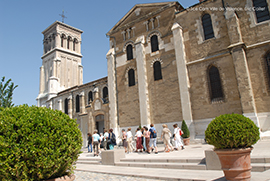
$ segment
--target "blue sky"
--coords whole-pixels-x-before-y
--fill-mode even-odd
[[[83,82],[85,83],[107,76],[107,65],[106,54],[109,49],[109,41],[105,34],[136,4],[158,2],[167,2],[156,0],[143,0],[145,1],[136,0],[71,0],[0,0],[0,77],[4,76],[8,79],[11,78],[14,83],[18,85],[14,92],[13,101],[15,105],[25,104],[32,105],[36,105],[36,98],[39,92],[39,69],[42,64],[41,56],[43,52],[43,48],[42,44],[43,36],[41,32],[57,20],[61,22],[62,18],[58,15],[64,10],[66,16],[65,23],[84,31],[82,35],[82,48]],[[185,8],[191,6],[199,2],[199,0],[187,0],[183,1],[177,1]]]

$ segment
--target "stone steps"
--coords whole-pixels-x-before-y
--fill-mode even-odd
[[[79,158],[76,163],[79,164],[91,164],[96,165],[97,164],[101,164],[101,158],[99,157],[90,157],[86,158]]]
[[[270,163],[251,163],[252,168],[251,171],[256,172],[263,172],[269,170],[270,170]]]
[[[205,159],[199,158],[177,158],[173,157],[163,158],[165,157],[160,158],[156,158],[150,157],[152,158],[124,158],[120,159],[120,162],[116,162],[114,166],[125,167],[134,167],[149,168],[156,169],[154,168],[175,169],[198,170],[207,170]],[[252,157],[251,160],[252,172],[263,172],[269,170],[270,170],[270,158],[264,157]],[[101,157],[86,157],[82,158],[79,158],[77,162],[75,163],[79,164],[98,165],[102,164],[101,163]]]
[[[175,158],[135,158],[137,159],[131,158],[124,158],[119,161],[124,162],[152,162],[169,163],[198,163],[205,164],[205,160],[200,158],[191,158],[185,159],[181,158],[183,159]]]
[[[270,163],[270,157],[251,157],[251,163]]]
[[[205,164],[189,163],[163,163],[139,162],[117,162],[116,161],[115,166],[130,167],[137,167],[154,168],[158,168],[175,169],[180,169],[197,170],[206,170],[206,166]]]
[[[205,159],[195,158],[184,159],[166,158],[136,158],[138,159],[130,158],[122,158],[119,163],[118,161],[115,165],[116,166],[136,167],[157,168],[181,169],[196,170],[207,170],[206,166]],[[254,172],[263,172],[270,169],[270,163],[268,158],[251,158],[251,164],[253,173]]]
[[[79,160],[75,163],[80,164],[101,164],[101,161],[92,161],[88,160],[90,161],[86,160]]]

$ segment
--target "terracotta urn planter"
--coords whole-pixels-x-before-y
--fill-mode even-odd
[[[65,175],[67,176],[65,176],[53,179],[45,180],[48,181],[74,181],[75,179],[75,175],[73,174],[69,176]]]
[[[183,138],[184,145],[189,145],[190,143],[190,138]]]
[[[251,150],[254,148],[250,147],[249,148],[239,149],[226,149],[214,150],[218,156],[219,157],[222,169],[227,180],[234,181],[249,181],[251,178],[251,161],[250,156]]]

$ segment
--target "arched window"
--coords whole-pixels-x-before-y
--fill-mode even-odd
[[[128,72],[128,78],[129,86],[134,86],[135,84],[135,74],[134,69],[130,69]]]
[[[151,48],[152,52],[155,52],[159,50],[158,37],[157,35],[153,35],[151,38]]]
[[[153,64],[154,74],[154,79],[155,81],[158,80],[162,79],[161,64],[159,61],[157,61]]]
[[[64,104],[65,114],[68,114],[68,99],[66,97]]]
[[[218,68],[214,66],[210,66],[208,72],[209,78],[210,92],[210,96],[212,101],[221,100],[223,99],[223,95],[221,81],[219,72]]]
[[[202,18],[202,22],[204,34],[204,39],[206,40],[214,37],[214,34],[212,25],[211,16],[208,14],[204,14]]]
[[[103,89],[103,97],[104,99],[108,98],[108,89],[109,88],[105,87]]]
[[[80,112],[80,98],[78,94],[76,97],[76,112]]]
[[[265,1],[267,0],[253,0],[253,5],[255,9],[256,19],[257,17],[257,23],[259,23],[270,19],[269,11],[267,2]]]
[[[91,90],[88,94],[88,103],[93,101],[93,94]]]
[[[266,57],[266,66],[268,67],[266,67],[268,79],[269,89],[270,87],[270,53],[268,53]]]
[[[133,48],[131,44],[130,44],[126,47],[127,59],[128,60],[134,59],[133,58]]]

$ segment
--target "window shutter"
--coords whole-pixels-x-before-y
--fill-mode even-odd
[[[130,69],[128,72],[128,78],[129,86],[134,86],[135,84],[135,74],[133,69]]]
[[[223,99],[223,96],[221,83],[219,71],[215,66],[211,66],[209,70],[209,76],[211,95],[211,99],[212,101],[219,100]]]
[[[155,81],[158,80],[162,79],[161,65],[159,61],[156,61],[153,66],[154,70],[154,79]]]
[[[151,48],[152,52],[155,52],[159,50],[158,45],[158,39],[157,35],[153,35],[151,38]]]
[[[214,37],[214,34],[212,25],[211,16],[208,14],[204,14],[202,18],[202,23],[204,32],[204,36],[205,40],[209,39]]]
[[[127,60],[132,60],[133,58],[133,49],[132,45],[128,45],[126,49],[127,55]]]
[[[80,99],[78,94],[76,97],[76,112],[80,112]]]
[[[253,5],[255,9],[255,12],[257,20],[257,23],[259,23],[270,19],[269,11],[267,2],[265,1],[267,0],[253,0]],[[258,8],[260,9],[256,10]]]

